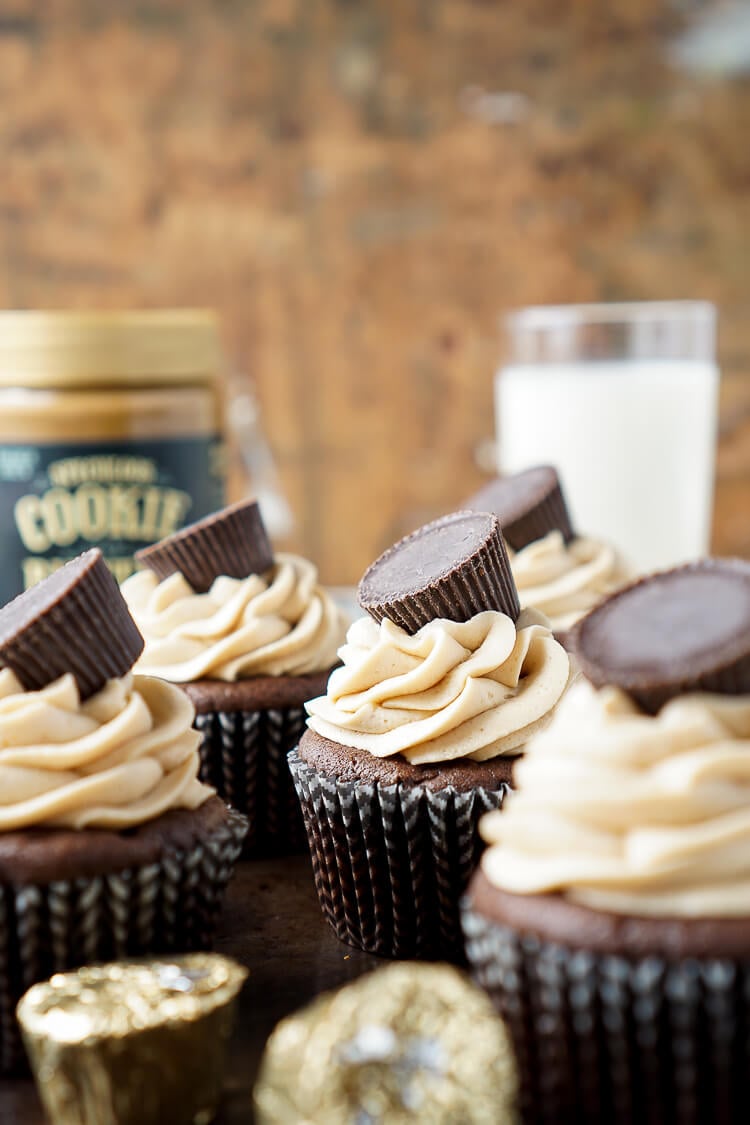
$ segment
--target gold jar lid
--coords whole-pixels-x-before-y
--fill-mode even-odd
[[[126,385],[141,386],[157,383],[201,383],[211,380],[221,365],[217,318],[213,312],[203,309],[82,312],[76,311],[0,311],[0,387],[55,388]]]

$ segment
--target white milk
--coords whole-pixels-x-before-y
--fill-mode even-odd
[[[559,470],[576,530],[613,541],[640,572],[665,567],[705,554],[709,548],[717,422],[719,373],[714,363],[683,360],[616,360],[504,367],[496,376],[495,391],[499,470],[510,473],[540,463],[552,464]]]

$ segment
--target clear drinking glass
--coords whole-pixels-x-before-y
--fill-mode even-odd
[[[506,474],[541,462],[555,465],[559,470],[576,530],[612,541],[640,571],[662,568],[706,554],[710,543],[717,427],[719,374],[715,359],[716,309],[711,303],[694,301],[531,307],[508,316],[509,358],[496,374],[495,391],[498,469]]]

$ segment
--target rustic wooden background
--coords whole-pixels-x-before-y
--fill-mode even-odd
[[[491,377],[499,356],[498,318],[503,309],[532,302],[685,296],[709,298],[720,304],[723,401],[715,532],[716,549],[750,555],[750,329],[747,312],[750,283],[750,86],[740,77],[696,76],[668,61],[687,20],[703,19],[715,6],[631,0],[605,4],[584,0],[178,0],[119,4],[111,0],[0,0],[0,305],[50,307],[210,304],[220,309],[232,362],[253,379],[297,522],[294,544],[316,559],[329,582],[355,581],[368,561],[395,536],[453,505],[482,481],[475,446],[491,435]]]

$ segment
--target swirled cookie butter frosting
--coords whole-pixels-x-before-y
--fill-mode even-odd
[[[564,631],[576,623],[608,594],[626,583],[632,575],[612,545],[587,537],[579,537],[566,544],[560,531],[552,531],[515,553],[509,551],[511,566],[522,608],[532,606],[547,616],[554,631]]]
[[[684,917],[747,915],[750,898],[750,697],[695,693],[672,698],[655,716],[644,713],[619,688],[605,687],[598,691],[583,680],[572,686],[547,729],[532,740],[516,771],[517,790],[504,803],[502,817],[490,812],[479,827],[489,845],[481,863],[488,880],[502,890],[522,894],[561,892],[570,899],[598,909],[637,916]]]
[[[480,761],[518,752],[530,735],[548,721],[569,680],[569,656],[555,639],[540,614],[527,609],[516,622],[499,611],[484,611],[464,622],[437,619],[429,622],[412,635],[386,618],[377,624],[370,616],[356,620],[349,629],[346,643],[338,652],[343,665],[331,674],[326,695],[306,703],[309,726],[323,737],[383,757],[399,754],[415,765],[469,758]]]
[[[255,676],[299,675],[324,671],[336,664],[336,653],[345,636],[346,619],[327,592],[319,585],[317,570],[310,562],[294,555],[279,553],[270,571],[240,579],[219,575],[205,593],[195,593],[180,572],[161,580],[149,569],[129,577],[122,586],[122,592],[146,644],[135,670],[181,683],[208,678],[231,682]]]
[[[11,669],[0,670],[0,832],[39,827],[80,829],[94,827],[120,830],[137,826],[173,808],[196,809],[214,792],[198,781],[200,735],[192,728],[193,706],[181,690],[158,679],[130,675],[107,681],[102,689],[82,703],[73,675],[66,674],[40,690],[24,690]]]

